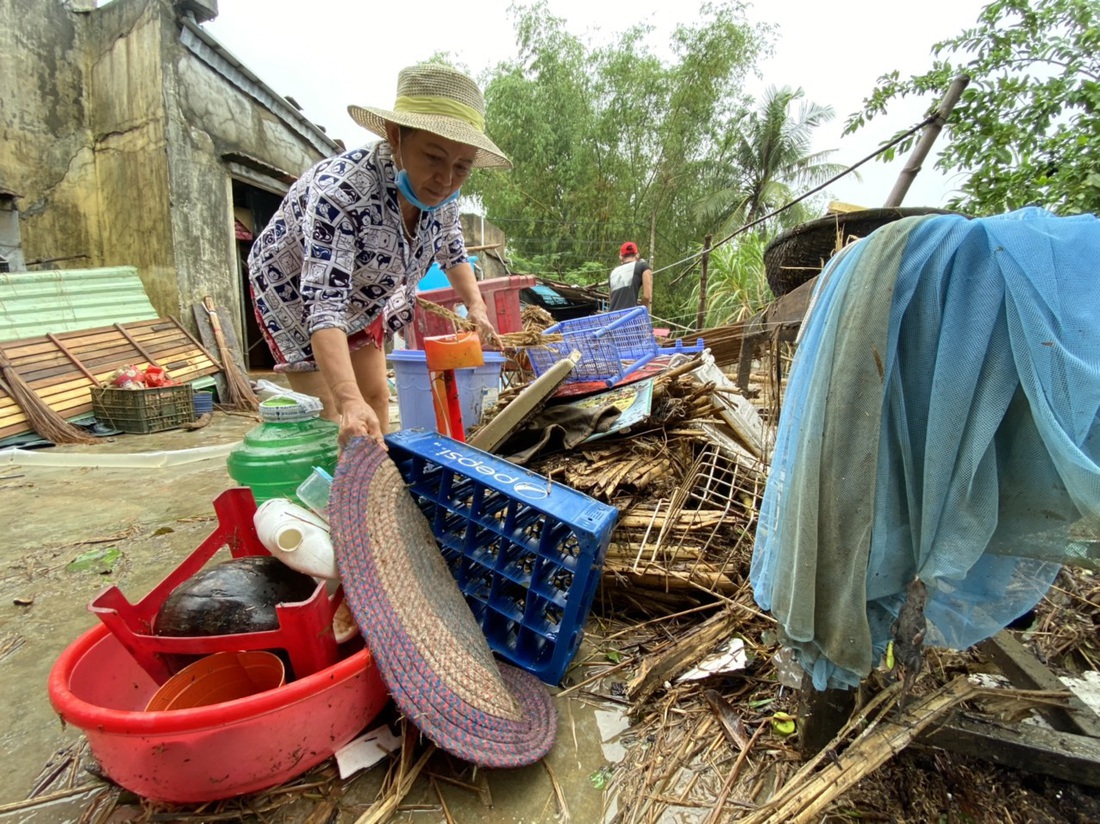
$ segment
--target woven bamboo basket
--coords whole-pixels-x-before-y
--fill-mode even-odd
[[[832,255],[854,239],[864,237],[880,227],[901,218],[934,214],[958,214],[947,210],[919,207],[895,207],[870,209],[832,215],[804,223],[780,233],[764,250],[765,277],[775,296],[779,297],[793,290],[818,274]]]

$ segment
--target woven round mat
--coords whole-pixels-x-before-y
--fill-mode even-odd
[[[496,661],[482,631],[441,555],[429,524],[409,492],[396,466],[379,444],[358,437],[343,450],[334,479],[329,505],[331,535],[346,599],[383,678],[400,710],[439,748],[478,765],[495,768],[516,767],[535,763],[551,749],[556,733],[556,714],[550,694],[534,675]]]
[[[853,237],[864,237],[882,226],[901,218],[934,214],[958,214],[943,209],[920,207],[884,207],[831,215],[803,223],[778,234],[764,250],[764,259],[766,279],[774,295],[780,297],[805,283],[818,274],[829,259]]]

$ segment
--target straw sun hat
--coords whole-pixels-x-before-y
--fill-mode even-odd
[[[485,135],[484,118],[485,107],[483,95],[473,80],[453,68],[436,64],[420,64],[400,70],[394,110],[352,105],[348,107],[349,114],[361,126],[382,137],[386,137],[385,122],[389,121],[399,125],[428,131],[451,140],[477,147],[473,166],[481,168],[512,168],[508,157]]]
[[[355,438],[342,452],[331,491],[329,514],[334,550],[347,602],[398,709],[442,750],[486,768],[511,768],[535,763],[551,749],[556,735],[556,712],[547,689],[532,673],[495,661],[482,631],[437,546],[429,522],[410,493],[396,465],[381,446],[365,438]]]

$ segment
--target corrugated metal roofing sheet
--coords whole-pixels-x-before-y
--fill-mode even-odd
[[[146,294],[135,267],[106,268],[0,273],[0,341],[4,341],[142,320],[150,320],[158,317]]]

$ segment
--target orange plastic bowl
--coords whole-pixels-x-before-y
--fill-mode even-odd
[[[204,706],[240,699],[283,686],[285,682],[285,668],[281,659],[273,653],[261,650],[235,652],[221,652],[206,656],[182,669],[162,685],[152,697],[145,708],[147,712],[179,710]]]
[[[91,750],[105,773],[121,786],[151,800],[172,803],[199,803],[255,792],[282,784],[333,755],[376,718],[390,698],[369,652],[366,648],[316,673],[283,686],[243,698],[197,708],[168,711],[143,711],[159,687],[104,625],[99,625],[80,636],[60,655],[51,672],[47,688],[51,704],[65,722],[84,730]]]
[[[476,367],[484,365],[484,357],[479,337],[476,332],[465,332],[454,335],[435,336],[423,338],[423,347],[427,366],[430,371],[443,371],[455,369]]]

